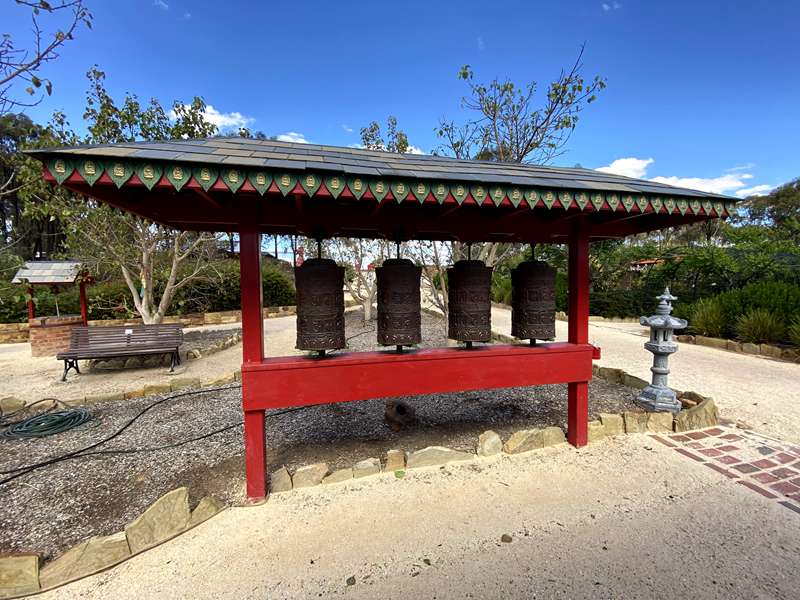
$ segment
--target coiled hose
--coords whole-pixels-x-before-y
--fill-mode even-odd
[[[48,412],[28,418],[10,425],[1,435],[6,438],[19,439],[40,438],[61,433],[83,424],[92,419],[90,411],[80,407]]]

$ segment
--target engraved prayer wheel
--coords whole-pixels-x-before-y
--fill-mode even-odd
[[[299,267],[295,267],[295,281],[297,296],[297,349],[319,351],[345,348],[344,301],[343,293],[344,277],[344,269],[336,264],[333,260],[317,258],[307,260]]]
[[[460,260],[448,269],[448,338],[466,342],[485,342],[491,340],[491,308],[490,293],[492,268],[477,260]]]
[[[376,269],[378,308],[377,339],[379,344],[401,346],[421,343],[420,281],[421,275],[421,267],[416,266],[410,259],[386,259],[382,266]]]
[[[537,339],[551,339],[555,337],[555,270],[549,266],[545,261],[524,261],[511,271],[512,287],[512,336],[522,339],[530,339],[533,343]]]

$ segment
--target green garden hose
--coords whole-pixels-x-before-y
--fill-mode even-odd
[[[61,433],[83,424],[90,420],[92,416],[88,410],[81,407],[49,412],[25,419],[9,426],[1,435],[8,438],[17,439],[40,438]]]

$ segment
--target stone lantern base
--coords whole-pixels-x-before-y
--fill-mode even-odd
[[[682,406],[674,391],[670,387],[656,386],[650,384],[640,392],[636,399],[637,404],[649,412],[671,412],[676,414],[681,410]]]

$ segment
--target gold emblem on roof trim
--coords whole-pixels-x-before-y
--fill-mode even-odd
[[[425,186],[423,183],[419,183],[417,186],[417,194],[424,194],[425,192]]]
[[[152,166],[150,165],[145,165],[142,170],[142,174],[145,179],[153,179],[155,174],[154,175],[154,170]]]
[[[239,172],[233,169],[228,172],[228,179],[230,183],[235,184],[239,182]]]
[[[202,168],[200,171],[200,177],[201,181],[208,182],[211,180],[211,176],[210,172],[208,168]]]
[[[399,194],[404,194],[405,192],[405,187],[403,183],[401,182],[397,184],[397,190]]]
[[[338,190],[340,187],[340,181],[338,177],[334,177],[330,179],[330,184],[331,186],[334,190]]]
[[[288,175],[285,174],[281,176],[281,186],[286,187],[290,185],[290,179]]]
[[[316,180],[314,176],[309,174],[306,178],[306,184],[308,187],[312,187],[316,184]]]
[[[64,161],[59,159],[55,161],[54,168],[55,172],[60,174],[64,174],[66,171],[66,165]]]
[[[383,193],[384,191],[384,184],[382,181],[378,181],[377,183],[376,181],[376,191],[379,193]]]
[[[263,173],[259,172],[258,174],[257,172],[255,177],[257,185],[258,185],[262,186],[266,184],[266,177]]]
[[[92,176],[96,174],[96,167],[94,162],[89,160],[87,160],[84,164],[84,169],[86,174]]]
[[[355,179],[353,182],[353,186],[355,191],[361,191],[363,186],[362,180],[360,179]]]
[[[112,171],[114,176],[117,177],[124,177],[125,173],[124,167],[125,166],[120,163],[114,163]]]
[[[182,181],[184,177],[183,169],[179,166],[175,166],[174,168],[173,166],[173,178],[178,181]]]

